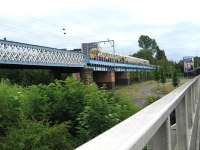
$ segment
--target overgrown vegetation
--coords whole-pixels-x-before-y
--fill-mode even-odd
[[[152,104],[153,103],[159,99],[161,98],[158,96],[148,96],[147,99],[148,104]]]
[[[107,91],[103,89],[99,89],[94,85],[85,85],[78,81],[72,78],[68,78],[64,81],[56,81],[47,85],[35,85],[27,87],[23,87],[11,84],[8,80],[2,80],[0,83],[0,149],[7,150],[22,150],[20,149],[29,150],[37,149],[46,150],[62,150],[70,150],[92,138],[115,125],[137,111],[136,107],[128,102],[122,100],[118,97],[114,96],[112,92]]]
[[[174,87],[177,87],[179,84],[180,80],[179,79],[176,71],[174,71],[173,74],[172,79],[172,83]]]
[[[135,53],[131,55],[133,56],[144,59],[149,60],[151,64],[153,64],[157,66],[157,69],[154,75],[154,79],[159,82],[160,81],[165,84],[166,78],[172,78],[174,70],[179,76],[182,74],[183,74],[183,62],[181,61],[178,63],[168,60],[167,56],[165,54],[165,50],[161,49],[155,39],[150,38],[148,35],[141,35],[139,38],[138,43],[138,47],[142,48]]]
[[[55,79],[60,80],[64,80],[67,76],[71,76],[73,74],[67,73],[62,73],[62,71],[57,69],[50,70],[48,69],[24,69],[4,68],[0,68],[0,78],[7,79],[9,79],[10,82],[14,84],[18,84],[24,86],[29,86],[35,84],[33,85],[42,84],[48,84],[54,81]]]
[[[149,72],[143,71],[138,71],[134,72],[130,72],[130,81],[133,82],[138,82],[143,81],[152,80],[154,76],[152,71],[147,71]]]

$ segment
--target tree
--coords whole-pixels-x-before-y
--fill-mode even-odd
[[[132,56],[144,59],[149,60],[151,64],[156,64],[154,65],[162,66],[162,65],[167,63],[168,62],[167,58],[165,54],[165,51],[160,49],[155,39],[150,38],[148,35],[142,35],[139,37],[138,44],[140,48],[141,46],[141,49],[137,52],[132,55]]]
[[[149,63],[155,64],[155,60],[154,56],[156,52],[156,50],[158,47],[157,43],[155,39],[151,39],[148,35],[141,35],[138,41],[139,47],[143,48],[141,49],[136,53],[132,55],[132,56],[148,60],[151,62]]]
[[[177,87],[179,85],[179,81],[178,77],[177,72],[178,71],[174,70],[172,79],[172,83],[174,87]]]
[[[199,68],[200,66],[200,57],[196,56],[195,58],[194,56],[194,68]]]
[[[177,63],[175,63],[175,66],[176,70],[177,70],[181,73],[183,74],[184,72],[184,65],[183,60],[181,60]]]
[[[152,40],[149,36],[145,35],[141,35],[138,41],[139,45],[139,47],[141,47],[143,49],[151,49],[155,47],[157,45],[155,40]]]
[[[153,61],[154,60],[152,51],[147,49],[142,49],[140,50],[136,53],[131,56],[133,56],[139,58],[145,59],[150,61],[151,64]]]
[[[157,43],[155,39],[152,39],[151,47],[152,51],[153,49],[155,53],[156,48],[158,47]]]
[[[160,81],[160,73],[158,69],[157,68],[154,72],[154,80],[158,82]]]
[[[44,69],[7,69],[1,68],[0,71],[0,78],[7,79],[8,79],[12,82],[10,83],[16,83],[21,85],[26,86],[34,84],[47,84],[54,80],[54,75],[52,71]]]
[[[164,83],[162,84],[166,83],[166,76],[165,72],[163,68],[162,69],[161,67],[160,72],[161,83]]]
[[[164,50],[160,50],[158,47],[157,49],[155,58],[158,60],[167,60],[167,58],[165,54],[165,51]]]

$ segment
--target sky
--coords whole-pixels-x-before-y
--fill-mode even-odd
[[[116,53],[127,55],[139,51],[138,40],[140,35],[147,35],[156,40],[160,48],[165,50],[167,57],[172,60],[178,61],[184,56],[200,56],[200,8],[199,10],[200,0],[0,0],[1,7],[0,10],[0,40],[5,37],[9,40],[34,44],[58,48],[68,48],[66,49],[80,48],[82,43],[87,42],[91,42],[110,39],[115,40]],[[66,29],[66,33],[64,36],[62,28]]]

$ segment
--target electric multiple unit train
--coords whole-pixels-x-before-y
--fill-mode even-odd
[[[105,52],[103,52],[95,48],[94,48],[90,50],[89,54],[89,58],[95,60],[105,61],[110,62],[125,63],[132,64],[150,65],[149,61],[144,59],[134,57],[130,56],[116,55]]]

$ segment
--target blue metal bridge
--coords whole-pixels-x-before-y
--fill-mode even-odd
[[[155,67],[151,65],[134,64],[117,63],[111,62],[107,62],[103,61],[95,60],[88,59],[87,61],[87,65],[90,66],[92,66],[90,67],[94,69],[92,70],[99,71],[109,71],[114,69],[116,71],[140,71],[144,70],[148,71],[156,69],[155,68]]]
[[[81,68],[88,67],[86,68],[91,68],[95,71],[108,71],[112,70],[117,71],[139,71],[143,70],[148,71],[155,69],[155,67],[151,65],[133,64],[120,63],[114,62],[110,62],[95,60],[88,59],[83,53],[79,52],[70,51],[62,49],[53,48],[35,45],[29,44],[10,41],[4,40],[0,40],[0,64],[3,65],[13,65],[34,66],[39,66],[56,67]]]
[[[77,53],[60,49],[53,48],[28,44],[10,41],[4,40],[0,40],[0,64],[6,64],[21,65],[42,66],[48,66],[69,67],[84,67],[85,65],[85,58],[84,54],[80,53]]]

